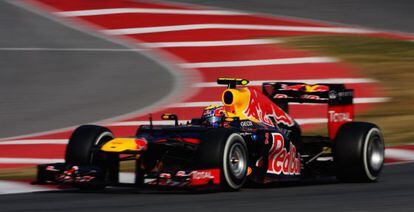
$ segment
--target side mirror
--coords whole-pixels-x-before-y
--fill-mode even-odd
[[[162,114],[161,117],[162,120],[174,120],[175,122],[175,126],[178,126],[178,116],[175,114]]]

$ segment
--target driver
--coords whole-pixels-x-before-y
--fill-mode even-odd
[[[223,106],[214,105],[210,105],[203,110],[202,118],[203,124],[205,124],[209,125],[213,127],[219,127],[222,122],[223,122],[225,115],[225,111],[223,107]]]

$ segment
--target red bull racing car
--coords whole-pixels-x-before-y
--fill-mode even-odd
[[[345,88],[344,84],[320,84],[312,85],[301,83],[271,82],[262,84],[262,90],[247,86],[248,79],[219,78],[217,82],[228,87],[222,92],[222,105],[205,107],[201,117],[193,119],[186,124],[179,124],[177,114],[166,114],[161,117],[165,120],[171,120],[171,125],[153,125],[151,119],[148,125],[139,126],[134,137],[128,138],[116,138],[108,128],[92,125],[83,125],[76,129],[71,136],[66,150],[65,163],[45,164],[38,166],[37,183],[67,185],[85,189],[100,189],[106,186],[119,185],[119,169],[121,162],[131,160],[135,162],[135,186],[153,186],[173,188],[217,188],[225,190],[238,190],[247,183],[264,184],[274,182],[298,181],[323,177],[335,177],[342,182],[373,182],[377,180],[383,166],[384,154],[384,141],[380,130],[375,124],[353,121],[353,90]],[[328,136],[302,136],[300,127],[288,113],[290,104],[327,104]]]

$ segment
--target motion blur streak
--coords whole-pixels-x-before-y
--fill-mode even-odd
[[[295,26],[259,25],[228,24],[196,24],[192,25],[182,25],[166,26],[156,27],[134,28],[115,29],[109,30],[105,30],[102,32],[112,35],[118,35],[139,34],[152,33],[167,32],[189,30],[212,29],[231,29],[254,30],[259,30],[282,31],[286,31],[309,32],[319,32],[338,33],[342,33],[363,34],[374,33],[374,31],[360,29],[340,27],[309,27]]]

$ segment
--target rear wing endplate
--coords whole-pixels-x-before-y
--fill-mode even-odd
[[[262,88],[263,94],[272,100],[276,104],[287,112],[289,112],[289,103],[301,103],[324,104],[328,104],[328,109],[327,114],[329,138],[334,139],[337,131],[342,124],[353,120],[354,116],[353,100],[354,94],[353,89],[347,89],[344,84],[312,84],[314,85],[298,82],[270,82],[266,83],[263,83]]]

